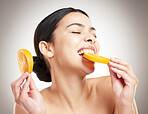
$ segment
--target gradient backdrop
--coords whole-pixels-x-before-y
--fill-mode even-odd
[[[12,114],[14,101],[10,86],[11,82],[19,78],[20,74],[17,64],[17,51],[21,48],[25,48],[29,50],[34,56],[35,54],[33,43],[33,38],[35,29],[39,22],[45,17],[54,11],[60,8],[72,6],[71,7],[79,8],[87,12],[91,19],[93,24],[97,31],[97,35],[101,46],[100,55],[108,57],[118,57],[129,62],[132,66],[136,75],[139,79],[139,83],[137,87],[136,96],[136,100],[139,112],[139,114],[148,114],[148,100],[147,96],[148,92],[148,67],[147,69],[148,61],[147,62],[148,54],[148,1],[124,0],[60,0],[41,0],[43,1],[35,0],[25,0],[27,1],[19,0],[1,0],[0,3],[0,59],[0,114]],[[97,63],[95,72],[87,77],[97,77],[105,75],[109,75],[108,66]],[[31,73],[34,79],[37,86],[40,90],[46,87],[52,83],[46,83],[39,81],[34,73]]]

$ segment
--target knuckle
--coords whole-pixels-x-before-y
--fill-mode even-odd
[[[11,88],[15,87],[14,86],[14,82],[11,83]]]
[[[13,88],[16,83],[16,81],[15,81],[11,83],[11,88],[12,86]]]
[[[127,67],[123,67],[123,69],[125,72],[129,72],[128,71]]]
[[[12,82],[11,84],[11,88],[13,92],[17,87],[17,86],[16,82]]]
[[[19,104],[19,103],[18,99],[15,99],[15,103]]]
[[[138,78],[136,76],[135,81],[135,83],[138,84],[139,82]]]
[[[134,77],[133,80],[133,84],[135,87],[138,83],[138,81],[137,77]]]
[[[129,63],[127,62],[125,62],[125,66],[128,67],[129,65]]]
[[[11,88],[17,89],[16,88],[18,87],[18,83],[19,82],[15,81],[11,83]]]
[[[137,77],[137,85],[139,83],[139,79]]]
[[[22,103],[23,101],[24,103],[24,99],[21,95],[18,100],[18,101]]]

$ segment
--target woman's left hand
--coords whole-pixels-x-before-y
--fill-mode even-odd
[[[112,88],[114,96],[115,96],[116,104],[118,108],[118,112],[122,112],[121,110],[128,108],[132,108],[133,106],[135,93],[137,82],[138,84],[138,80],[137,78],[133,72],[133,71],[130,65],[126,62],[116,58],[111,58],[109,63],[108,64],[109,69],[111,77],[112,84]]]

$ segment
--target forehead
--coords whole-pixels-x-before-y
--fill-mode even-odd
[[[72,12],[68,14],[63,17],[58,24],[58,26],[64,26],[62,27],[66,26],[65,27],[70,24],[75,23],[80,23],[84,25],[91,26],[92,26],[91,20],[85,15],[79,12]]]

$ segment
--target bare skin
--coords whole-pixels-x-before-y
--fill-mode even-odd
[[[86,96],[84,100],[82,100],[81,96],[78,97],[81,97],[77,100],[79,101],[75,101],[74,106],[72,106],[65,101],[66,100],[61,98],[63,97],[57,94],[59,93],[53,91],[51,87],[45,89],[41,91],[41,95],[42,95],[44,100],[47,112],[47,114],[62,114],[63,111],[63,114],[80,114],[84,113],[89,114],[96,114],[100,113],[101,114],[111,114],[114,112],[114,108],[115,104],[111,88],[111,82],[110,77],[100,77],[102,78],[89,79],[87,80],[87,84],[89,92]],[[22,110],[20,106],[16,106],[16,111],[21,110],[21,114],[26,114],[23,109]],[[107,83],[104,83],[105,82]],[[23,112],[25,113],[22,113]]]
[[[57,92],[53,92],[51,88],[51,87],[46,88],[40,92],[44,100],[45,105],[47,113],[48,114],[81,114],[83,113],[88,114],[92,114],[93,111],[93,114],[118,114],[117,109],[115,111],[115,100],[112,92],[111,77],[109,76],[104,76],[106,77],[102,77],[91,79],[87,79],[87,82],[89,90],[89,94],[88,94],[86,99],[82,102],[81,103],[80,101],[81,105],[77,105],[79,104],[79,100],[75,105],[75,109],[73,109],[70,105],[72,104],[65,103],[65,99],[61,99]],[[17,104],[15,106],[14,114],[28,114],[24,109]],[[136,104],[134,104],[134,110],[138,110],[136,108]]]
[[[12,83],[12,89],[16,103],[15,110],[15,114],[26,114],[27,112],[31,114],[79,114],[137,114],[137,111],[135,102],[134,97],[137,83],[137,79],[132,70],[131,66],[126,62],[122,60],[116,58],[112,58],[108,64],[110,76],[91,79],[86,79],[86,76],[94,71],[94,63],[84,58],[77,53],[81,49],[90,49],[94,48],[96,55],[99,51],[99,44],[95,36],[96,36],[95,31],[93,27],[89,18],[82,14],[77,12],[74,12],[67,15],[58,23],[58,28],[53,32],[54,39],[54,43],[49,43],[42,41],[40,42],[39,47],[41,52],[44,56],[46,60],[47,64],[50,64],[50,71],[52,78],[52,86],[43,90],[40,93],[37,89],[30,75],[28,74],[23,74],[19,79]],[[28,79],[24,85],[21,89],[20,86],[25,79]],[[30,92],[27,92],[28,87],[30,88]],[[118,75],[122,78],[118,78],[117,74]]]
[[[107,114],[111,114],[114,112],[114,108],[115,104],[113,96],[111,89],[110,77],[104,77],[103,78],[93,79],[89,79],[86,81],[88,90],[88,95],[87,93],[84,97],[80,96],[74,102],[74,99],[71,103],[70,100],[69,103],[65,101],[66,100],[61,98],[63,97],[59,95],[58,96],[56,92],[52,92],[52,88],[48,88],[42,91],[41,94],[46,97],[44,97],[44,100],[47,101],[45,104],[46,105],[47,113],[59,114],[61,112],[65,112],[62,114],[83,114],[81,113],[90,114]],[[47,94],[51,94],[51,98],[49,98],[45,95]],[[104,81],[109,82],[108,84],[104,84],[103,85]],[[73,97],[72,92],[70,93],[71,97]],[[47,107],[53,107],[48,109],[47,108]],[[97,84],[98,82],[99,84],[99,85]],[[54,98],[56,99],[51,99]],[[68,102],[68,99],[66,99],[67,100]],[[58,109],[56,108],[59,107]]]

